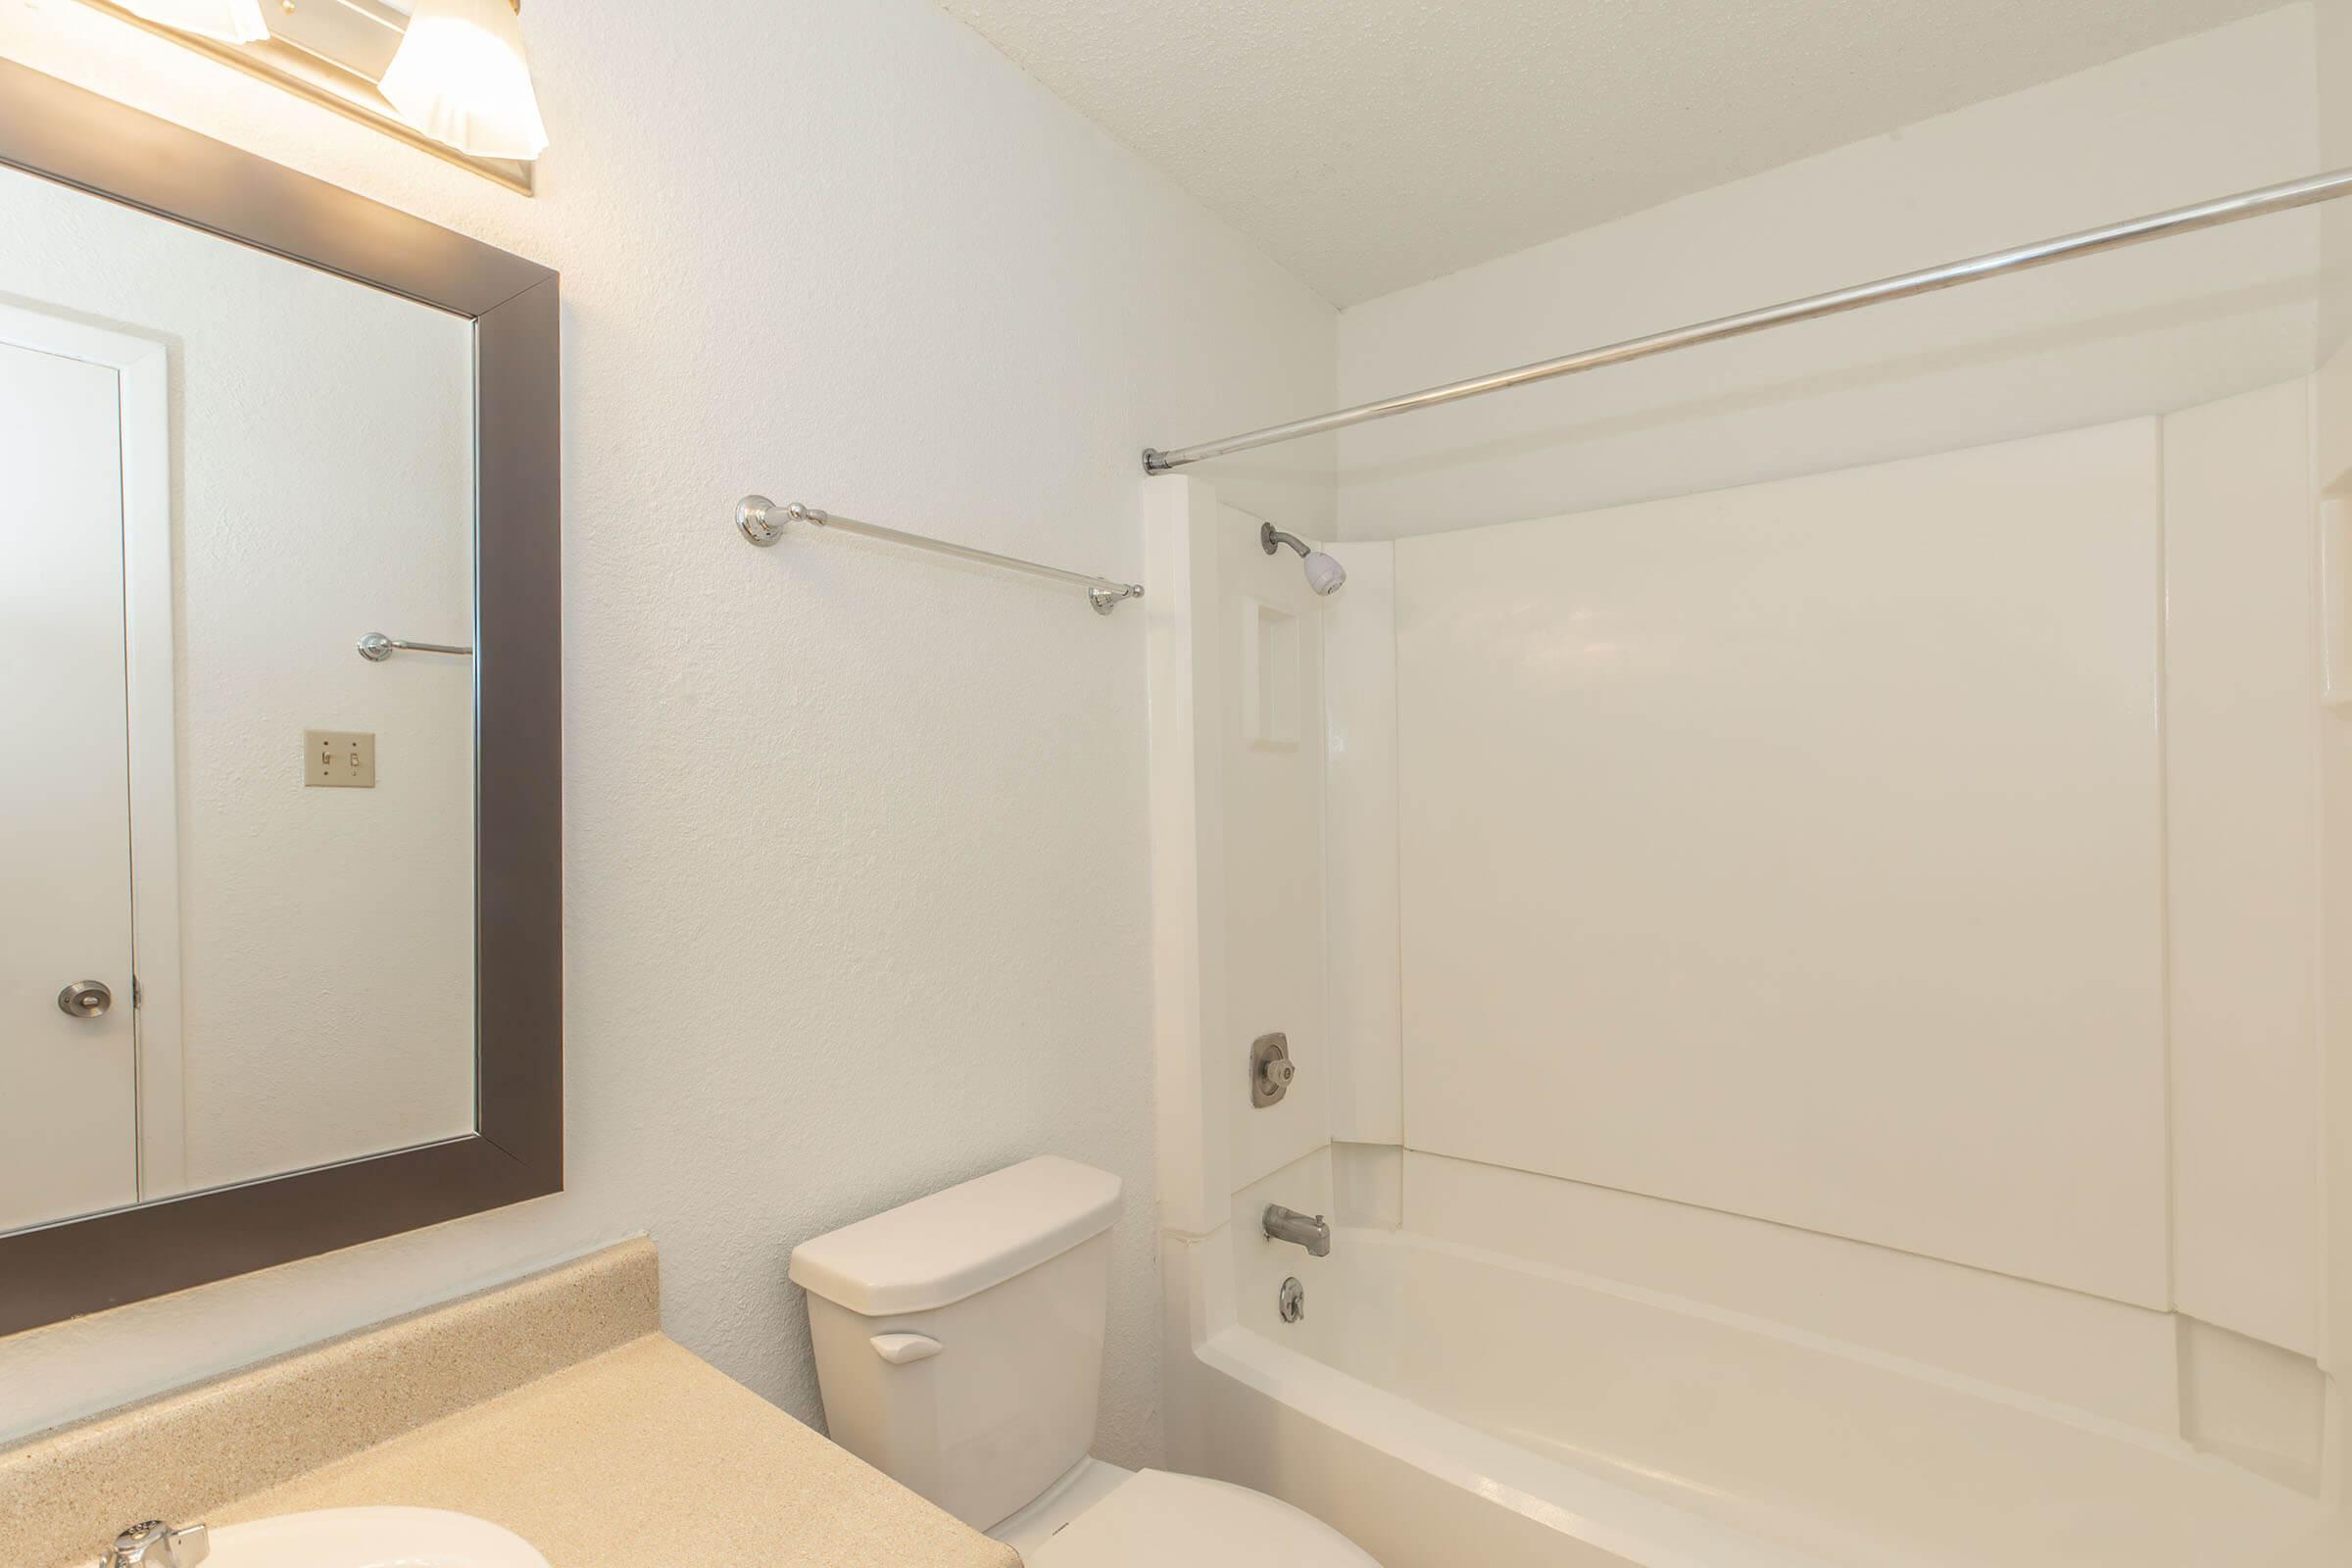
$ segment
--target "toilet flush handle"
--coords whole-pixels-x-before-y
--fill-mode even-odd
[[[903,1365],[937,1355],[943,1348],[940,1342],[925,1335],[914,1333],[893,1333],[873,1336],[869,1342],[878,1354],[886,1361],[895,1365]]]

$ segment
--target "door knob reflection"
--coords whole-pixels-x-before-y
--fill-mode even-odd
[[[73,1017],[89,1018],[104,1014],[112,1004],[112,990],[102,982],[93,980],[72,982],[58,993],[57,1003],[60,1010]]]

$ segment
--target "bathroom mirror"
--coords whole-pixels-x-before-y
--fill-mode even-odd
[[[552,271],[0,61],[0,1333],[559,1190],[561,1059],[557,284]]]

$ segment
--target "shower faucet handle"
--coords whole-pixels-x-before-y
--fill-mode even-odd
[[[1298,1070],[1288,1054],[1287,1036],[1280,1031],[1259,1036],[1252,1044],[1250,1061],[1252,1105],[1261,1108],[1282,1101]]]

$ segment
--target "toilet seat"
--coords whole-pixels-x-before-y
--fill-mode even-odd
[[[1296,1507],[1259,1493],[1221,1482],[1147,1469],[1136,1473],[1023,1554],[1029,1568],[1378,1568],[1378,1563],[1339,1533]]]

